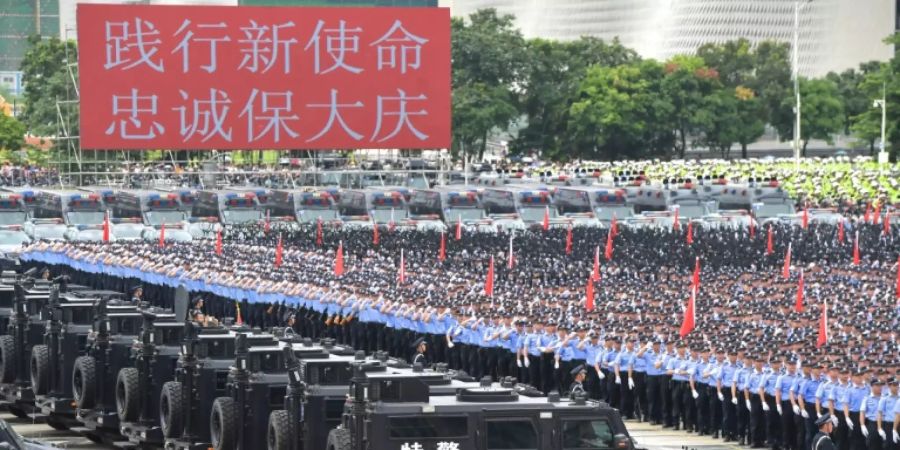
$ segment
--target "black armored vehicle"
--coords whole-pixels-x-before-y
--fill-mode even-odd
[[[614,449],[634,450],[634,444],[617,410],[605,404],[577,396],[574,400],[562,399],[556,392],[547,397],[535,397],[520,394],[515,386],[493,384],[487,381],[480,387],[463,389],[453,396],[430,396],[426,383],[416,378],[401,379],[370,377],[362,364],[354,364],[349,397],[341,425],[329,432],[326,450],[403,450],[412,448],[426,450],[449,449],[462,450],[515,449],[525,450]]]

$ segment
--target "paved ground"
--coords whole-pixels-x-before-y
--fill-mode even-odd
[[[735,450],[743,447],[724,443],[718,440],[654,426],[648,424],[629,421],[625,425],[640,447],[650,450]],[[42,423],[33,423],[29,421],[17,418],[7,413],[2,413],[0,419],[4,420],[24,437],[41,440],[62,448],[73,449],[100,449],[107,450],[112,448],[94,443],[76,433],[68,431],[57,431]]]
[[[723,450],[745,449],[748,447],[742,447],[704,436],[695,435],[651,425],[647,423],[640,423],[627,420],[626,425],[632,437],[637,441],[638,447],[650,450]]]

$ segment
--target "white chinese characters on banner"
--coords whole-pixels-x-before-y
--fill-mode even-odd
[[[250,97],[239,117],[247,116],[247,135],[250,142],[260,139],[270,132],[275,143],[280,142],[282,130],[291,138],[295,138],[300,135],[289,127],[287,121],[296,121],[300,118],[296,115],[281,115],[285,113],[292,113],[292,91],[280,92],[268,92],[260,91],[254,88],[251,93]],[[253,131],[261,128],[254,125],[258,120],[265,124],[257,134]]]
[[[244,46],[240,50],[244,56],[237,70],[245,69],[253,73],[267,73],[277,62],[280,56],[283,60],[283,74],[291,74],[291,45],[298,43],[295,38],[284,39],[284,30],[294,28],[296,24],[292,21],[277,25],[260,25],[254,20],[250,20],[250,26],[240,27],[245,35],[244,39],[237,40]]]
[[[329,108],[329,116],[327,122],[320,132],[307,140],[307,142],[315,141],[330,131],[336,120],[340,126],[348,136],[357,141],[362,139],[363,135],[351,129],[346,123],[340,114],[339,108],[359,108],[363,107],[363,103],[359,101],[352,103],[339,104],[337,101],[338,89],[331,89],[329,104],[308,104],[307,107],[312,108]]]
[[[136,17],[133,24],[129,21],[117,22],[107,21],[105,29],[106,45],[106,62],[103,68],[108,69],[121,67],[124,71],[144,64],[158,72],[165,72],[161,57],[157,56],[161,42],[158,31],[153,23]]]
[[[346,20],[340,20],[337,28],[325,28],[324,20],[319,20],[311,38],[304,49],[308,50],[312,47],[314,56],[314,74],[326,74],[340,68],[355,74],[361,73],[364,69],[348,64],[345,60],[349,54],[359,54],[359,39],[358,34],[363,31],[361,27],[347,28]],[[322,40],[323,36],[325,40],[324,51],[332,60],[332,65],[327,68],[322,69]]]
[[[424,116],[428,115],[427,111],[423,108],[417,111],[407,111],[407,103],[410,101],[423,101],[428,99],[425,95],[420,95],[412,97],[407,97],[405,91],[397,88],[398,96],[383,96],[379,95],[377,99],[377,120],[372,139],[378,142],[383,142],[398,135],[405,125],[418,139],[425,140],[428,136],[417,129],[415,127],[410,120],[410,116]],[[397,116],[397,122],[394,130],[390,133],[379,139],[378,137],[382,127],[382,119],[387,116]],[[397,107],[395,111],[386,110],[385,102],[397,102]]]
[[[208,30],[224,30],[228,26],[223,22],[207,24],[198,24],[194,27],[189,19],[185,19],[182,24],[173,36],[181,38],[178,44],[172,51],[172,53],[180,52],[182,55],[182,70],[185,74],[189,71],[190,63],[190,52],[192,43],[205,43],[208,48],[208,54],[207,63],[199,67],[209,73],[213,73],[217,71],[218,49],[218,43],[231,42],[229,35],[224,35],[221,31],[217,32]]]
[[[105,131],[107,135],[116,135],[122,139],[128,140],[143,139],[152,139],[165,132],[165,126],[149,118],[157,115],[158,99],[156,95],[138,96],[138,89],[132,89],[129,96],[113,96],[112,103],[113,116],[117,116]]]
[[[180,123],[179,132],[184,142],[188,142],[195,136],[201,137],[201,142],[205,142],[217,135],[221,137],[228,142],[232,142],[232,128],[225,123],[230,107],[231,101],[226,92],[210,87],[208,99],[193,99],[189,106],[183,105],[172,109],[179,112]],[[187,92],[180,90],[181,99],[186,102],[190,100]]]
[[[460,450],[459,443],[443,441],[438,443],[434,450]],[[401,450],[426,450],[425,447],[417,442],[411,443],[403,443],[401,446]]]
[[[397,58],[399,52],[399,64],[400,72],[405,74],[408,68],[418,70],[421,65],[421,53],[422,47],[428,40],[408,32],[402,25],[401,20],[396,20],[390,29],[380,38],[369,46],[375,46],[378,52],[378,68],[379,72],[383,68],[396,69],[398,64]]]

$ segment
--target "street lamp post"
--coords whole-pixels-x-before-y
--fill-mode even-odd
[[[795,109],[794,140],[794,150],[795,168],[799,170],[800,157],[801,151],[800,141],[801,133],[801,98],[799,84],[799,45],[800,23],[800,9],[813,0],[796,0],[794,6],[794,20],[792,53],[792,72],[794,85],[795,101]]]
[[[883,82],[883,89],[882,98],[874,100],[873,107],[880,107],[882,115],[881,120],[881,134],[879,148],[878,162],[881,164],[887,163],[888,159],[885,149],[886,129],[886,82]]]

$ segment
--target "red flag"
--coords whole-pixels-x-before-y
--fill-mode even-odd
[[[860,255],[858,237],[859,239],[859,231],[857,230],[855,235],[853,253],[853,265],[859,265],[860,263]]]
[[[102,242],[110,242],[110,224],[109,211],[106,211],[103,222],[102,227]]]
[[[843,219],[841,219],[838,224],[838,241],[839,243],[843,243],[845,239],[845,234],[844,223]]]
[[[613,254],[613,243],[614,233],[612,229],[608,232],[605,250],[605,257],[607,261],[611,261]]]
[[[573,232],[572,227],[570,224],[567,231],[565,246],[565,254],[569,256],[572,252],[573,238]]]
[[[617,219],[616,215],[614,212],[610,228],[612,235],[614,236],[618,234]]]
[[[599,244],[595,249],[594,261],[592,273],[592,281],[596,282],[600,282],[600,267],[599,248]]]
[[[688,224],[687,228],[686,241],[688,245],[694,244],[693,243],[693,235],[692,222],[689,221]]]
[[[438,258],[440,262],[443,262],[446,258],[446,233],[441,232],[441,238]]]
[[[783,269],[783,278],[787,279],[790,278],[791,252],[792,254],[792,243],[789,243],[788,249],[786,250]]]
[[[889,214],[885,214],[884,220],[883,222],[884,226],[883,229],[883,233],[885,236],[889,236],[891,232],[890,218]]]
[[[161,225],[159,236],[159,240],[158,244],[159,248],[164,248],[165,246],[165,224],[164,221]]]
[[[322,220],[320,216],[317,220],[316,241],[316,245],[318,246],[322,246],[323,244],[323,237]]]
[[[749,225],[749,238],[753,239],[755,236],[755,223],[754,219],[750,216]]]
[[[897,266],[896,287],[896,296],[900,301],[900,256],[898,256]]]
[[[512,270],[515,266],[515,257],[513,247],[513,237],[512,232],[510,235],[508,253],[508,269]]]
[[[275,259],[274,264],[276,268],[282,266],[283,252],[282,236],[279,233],[279,235],[275,252]]]
[[[680,331],[680,336],[683,338],[689,334],[695,327],[695,303],[696,289],[692,287],[687,307],[684,312],[684,316]]]
[[[394,210],[392,207],[391,212],[391,214],[390,219],[388,223],[388,229],[389,233],[391,233],[395,230],[396,226],[396,223],[394,217]]]
[[[680,231],[679,210],[677,207],[674,211],[673,231],[676,232]]]
[[[235,301],[236,312],[236,316],[235,323],[238,325],[243,325],[243,321],[239,302]]]
[[[871,204],[872,203],[867,203],[866,205],[866,209],[864,215],[864,220],[865,224],[870,222]]]
[[[804,296],[804,274],[802,268],[799,279],[798,287],[795,304],[795,308],[794,308],[797,313],[802,313],[804,310],[804,302],[803,304]]]
[[[594,307],[594,289],[592,277],[589,276],[587,280],[586,287],[585,310],[589,312],[593,311]]]
[[[874,211],[873,222],[876,225],[878,225],[880,221],[880,216],[882,204],[879,202],[876,206]]]
[[[694,271],[692,277],[692,288],[699,291],[700,285],[700,266],[699,257],[696,257],[695,262],[695,266]]]
[[[773,254],[774,250],[773,237],[773,231],[771,223],[768,228],[767,236],[767,240],[766,255],[770,255]]]
[[[490,263],[488,270],[487,275],[484,286],[485,294],[486,296],[491,297],[493,296],[494,280],[494,258],[495,257],[491,256]]]
[[[462,234],[462,227],[461,216],[458,215],[458,219],[455,232],[455,240],[457,241],[461,240]]]
[[[816,346],[818,349],[825,345],[828,341],[828,328],[827,321],[828,323],[827,306],[827,299],[823,301],[821,309],[821,314],[819,322],[818,334]]]
[[[379,228],[377,222],[373,222],[373,246],[378,246],[380,242]]]
[[[545,212],[542,223],[542,228],[544,231],[548,231],[550,222],[549,206],[547,206],[545,210]]]
[[[223,254],[223,250],[222,233],[220,228],[216,233],[215,251],[216,255],[222,256],[221,255]]]
[[[264,225],[264,233],[267,234],[270,232],[271,226],[270,215],[270,211],[266,209],[266,213]]]
[[[804,206],[804,209],[802,215],[802,228],[807,230],[808,226],[808,221],[809,217],[808,212],[808,206]]]
[[[404,250],[401,249],[400,265],[398,271],[398,283],[403,285],[406,281],[405,260]]]
[[[341,241],[335,257],[334,271],[335,275],[339,277],[343,275],[344,271],[344,261],[342,241]]]

